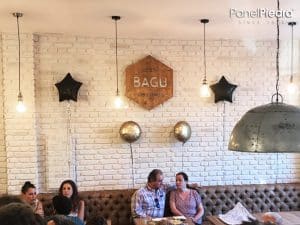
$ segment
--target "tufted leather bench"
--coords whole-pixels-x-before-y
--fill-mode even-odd
[[[95,214],[103,216],[106,219],[111,219],[113,225],[130,225],[130,217],[131,213],[130,211],[131,197],[135,190],[133,189],[125,190],[112,190],[90,191],[84,191],[79,193],[80,197],[85,203],[85,217],[87,220],[90,216]],[[56,193],[40,193],[38,196],[39,200],[43,203],[44,211],[46,216],[54,214],[53,213],[52,199]]]
[[[234,207],[237,202],[241,202],[249,211],[253,213],[271,211],[281,211],[300,210],[300,183],[288,183],[286,184],[273,184],[251,185],[237,185],[215,186],[203,186],[197,189],[201,196],[205,210],[205,216],[213,215],[217,215],[221,213],[225,213]],[[85,201],[86,209],[86,218],[89,218],[93,214],[98,214],[106,218],[110,218],[112,222],[112,225],[130,225],[130,203],[131,197],[135,190],[133,188],[128,190],[112,190],[88,191],[80,192],[80,197]],[[53,211],[51,201],[54,194],[44,193],[38,195],[38,197],[44,205],[45,215],[50,215]]]
[[[270,211],[295,211],[300,210],[300,183],[289,183],[285,184],[267,184],[245,185],[236,185],[216,186],[212,186],[202,187],[198,189],[202,199],[205,210],[205,216],[222,214],[227,212],[235,206],[237,202],[241,202],[251,213],[265,212]]]

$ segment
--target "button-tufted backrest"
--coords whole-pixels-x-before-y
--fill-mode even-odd
[[[300,210],[300,183],[289,183],[287,184],[272,184],[250,185],[238,185],[216,186],[204,186],[197,189],[201,196],[204,208],[205,208],[205,216],[211,215],[215,215],[226,212],[234,207],[237,202],[241,202],[250,212],[281,211]],[[111,190],[89,191],[80,192],[80,197],[85,201],[86,209],[86,218],[89,218],[92,214],[97,214],[112,220],[112,225],[130,225],[130,205],[131,197],[135,190],[130,189],[128,190]],[[38,198],[44,204],[45,215],[50,215],[53,211],[51,201],[54,194],[50,194],[39,194]]]
[[[290,183],[288,184],[269,184],[247,185],[238,185],[216,186],[209,186],[198,188],[198,192],[200,193],[203,203],[205,210],[205,216],[212,215],[217,215],[223,213],[225,213],[236,205],[237,202],[241,202],[249,211],[254,213],[270,211],[281,211],[300,210],[300,183]]]
[[[113,225],[130,225],[130,219],[131,213],[130,211],[131,197],[135,190],[130,189],[128,190],[112,190],[90,191],[84,191],[79,193],[80,197],[85,203],[85,217],[87,220],[90,216],[95,214],[103,216],[106,219],[110,218]],[[45,215],[52,215],[53,213],[52,199],[55,194],[53,193],[40,193],[38,196],[39,199],[43,204]]]
[[[81,198],[85,201],[86,207],[86,216],[87,218],[91,215],[95,214],[100,215],[107,219],[110,218],[112,222],[112,225],[130,225],[130,218],[131,214],[130,209],[131,197],[135,190],[110,190],[108,191],[100,191],[96,192],[90,191],[80,193]]]
[[[54,212],[53,211],[52,198],[56,195],[53,193],[39,193],[37,197],[41,202],[43,204],[44,212],[45,216],[48,216],[53,215]]]

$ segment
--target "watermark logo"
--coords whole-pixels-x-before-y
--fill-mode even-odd
[[[247,19],[254,19],[267,18],[271,19],[276,17],[280,18],[284,18],[289,19],[293,17],[293,10],[285,10],[281,9],[279,10],[275,10],[264,8],[259,8],[252,10],[246,10],[240,9],[230,8],[229,13],[230,18]]]

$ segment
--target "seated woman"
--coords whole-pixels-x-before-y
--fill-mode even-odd
[[[78,189],[77,186],[74,181],[70,180],[66,180],[62,182],[59,189],[59,195],[67,197],[71,199],[72,203],[72,210],[69,216],[74,216],[80,218],[83,222],[84,220],[84,210],[85,204],[84,206],[84,201],[80,200],[78,193]]]
[[[202,222],[202,217],[204,213],[204,211],[200,195],[198,193],[196,190],[190,189],[187,188],[188,176],[184,172],[180,172],[176,174],[176,190],[172,191],[170,197],[170,205],[171,211],[174,215],[179,216],[184,216],[187,218],[191,218],[194,223],[197,224],[201,224]]]
[[[37,199],[36,187],[29,181],[26,181],[22,187],[21,190],[21,198],[23,202],[29,204],[33,210],[35,214],[37,214],[41,216],[42,217],[44,217],[44,212],[42,203]]]

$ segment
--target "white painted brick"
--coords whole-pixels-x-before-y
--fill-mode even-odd
[[[78,184],[84,190],[127,188],[131,186],[131,162],[129,145],[120,139],[118,132],[122,123],[128,120],[135,120],[140,124],[143,133],[140,140],[132,144],[134,155],[134,170],[138,187],[143,185],[151,168],[161,168],[165,173],[166,180],[170,179],[174,181],[174,174],[180,170],[187,171],[194,181],[203,185],[256,183],[258,175],[261,181],[275,182],[274,171],[280,168],[279,176],[282,181],[298,181],[299,160],[295,154],[280,154],[280,166],[276,167],[277,158],[264,154],[259,155],[230,152],[226,149],[230,133],[237,120],[250,108],[268,102],[273,91],[275,78],[271,77],[275,68],[275,43],[271,41],[255,41],[255,53],[249,50],[241,40],[207,40],[207,77],[210,84],[218,81],[223,74],[232,82],[238,84],[233,104],[214,103],[212,98],[207,102],[202,102],[198,95],[198,86],[203,78],[202,57],[202,40],[119,39],[119,56],[120,91],[124,94],[124,71],[127,65],[137,61],[149,53],[174,69],[174,97],[151,111],[145,110],[129,99],[129,109],[117,111],[110,106],[115,90],[114,40],[110,38],[87,37],[53,34],[24,35],[22,51],[24,58],[22,65],[25,76],[24,87],[30,91],[23,94],[29,101],[31,112],[36,113],[30,116],[16,117],[13,104],[16,100],[16,63],[16,34],[2,34],[1,50],[5,51],[2,61],[4,74],[4,80],[2,89],[5,94],[3,101],[12,103],[5,105],[5,125],[0,132],[6,135],[2,142],[0,136],[0,161],[8,161],[8,178],[0,166],[0,185],[4,179],[10,187],[10,192],[19,191],[20,182],[12,182],[16,179],[15,170],[10,170],[12,165],[19,167],[26,158],[28,170],[39,175],[30,175],[34,182],[38,181],[40,187],[56,189],[63,179],[75,177],[70,166],[76,163],[77,169]],[[70,134],[67,133],[68,114],[65,102],[59,103],[55,83],[61,80],[70,71],[75,79],[82,82],[77,102],[71,102]],[[192,137],[184,146],[173,137],[173,127],[178,120],[187,120],[192,126]],[[33,164],[25,151],[30,151],[30,156],[38,155]],[[182,154],[183,150],[185,154],[182,168]],[[35,143],[41,143],[37,149]],[[33,131],[37,125],[38,132]],[[66,146],[72,140],[72,145]]]
[[[4,131],[0,133],[5,134],[6,139],[5,148],[7,155],[7,191],[13,193],[17,189],[19,194],[20,182],[11,182],[11,180],[30,179],[35,183],[37,182],[36,172],[37,174],[36,155],[34,153],[30,159],[29,157],[31,151],[36,152],[35,145],[36,136],[34,128],[35,126],[35,117],[33,113],[35,112],[34,98],[33,55],[33,36],[29,34],[21,35],[21,85],[25,102],[28,108],[27,112],[22,115],[17,114],[15,110],[15,106],[17,98],[17,76],[11,74],[17,74],[17,42],[16,35],[9,34],[5,35],[2,35],[2,41],[3,71],[1,79],[3,84],[1,87],[4,98],[2,101],[5,108],[5,113],[4,117],[5,123]],[[28,151],[27,155],[22,154],[23,151]],[[13,154],[14,160],[8,158]],[[17,184],[18,186],[14,188],[13,183]],[[9,141],[13,139],[15,142]],[[18,170],[18,168],[22,168],[22,170]]]

